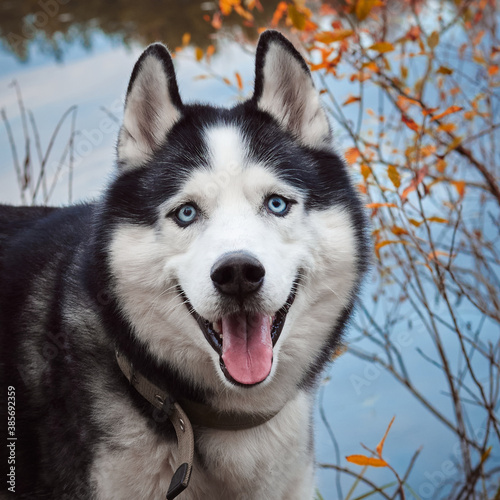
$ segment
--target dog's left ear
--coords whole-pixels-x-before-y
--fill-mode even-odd
[[[118,163],[122,169],[132,168],[144,164],[165,141],[168,133],[181,116],[183,107],[178,90],[172,59],[166,47],[158,42],[149,46],[141,55],[134,67],[127,91],[123,123],[118,140]]]
[[[283,128],[292,133],[302,144],[314,148],[328,146],[331,141],[331,132],[326,114],[321,105],[319,94],[314,86],[310,71],[301,55],[285,37],[275,30],[267,30],[260,36],[256,56],[255,87],[253,101],[260,110],[267,112],[275,118]]]

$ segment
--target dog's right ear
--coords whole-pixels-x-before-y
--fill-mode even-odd
[[[163,143],[168,133],[176,122],[180,119],[182,112],[182,104],[177,85],[172,59],[166,47],[158,42],[149,46],[143,53],[135,65],[128,87],[125,105],[123,124],[120,131],[118,143],[118,165],[123,169],[133,168],[144,164]]]

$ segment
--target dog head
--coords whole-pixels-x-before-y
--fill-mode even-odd
[[[108,263],[118,304],[140,341],[154,357],[185,373],[193,383],[234,391],[259,391],[288,381],[290,387],[302,383],[326,361],[337,344],[343,323],[348,317],[365,265],[366,252],[363,211],[344,165],[332,148],[330,127],[306,63],[289,41],[275,31],[264,32],[257,48],[255,87],[253,98],[228,110],[200,104],[186,105],[181,101],[170,54],[160,43],[149,46],[135,65],[128,89],[123,123],[118,144],[119,171],[105,198],[105,212],[111,234]]]

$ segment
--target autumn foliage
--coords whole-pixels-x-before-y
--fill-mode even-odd
[[[282,29],[306,57],[336,132],[338,146],[355,176],[371,217],[375,272],[370,289],[370,307],[362,303],[354,329],[360,335],[347,346],[347,353],[375,364],[393,376],[447,430],[453,432],[460,447],[458,465],[460,472],[433,494],[432,498],[500,498],[498,466],[489,455],[500,443],[499,393],[500,389],[500,228],[500,158],[499,153],[500,49],[497,6],[495,0],[430,2],[414,0],[281,1],[269,16],[267,25],[256,24],[253,13],[264,8],[260,1],[220,0],[216,10],[204,18],[223,38],[228,36],[248,46],[264,28]],[[349,455],[346,460],[363,471],[348,468],[348,463],[322,464],[365,484],[368,490],[384,498],[420,498],[417,487],[411,488],[411,470],[420,450],[405,450],[409,457],[404,473],[381,456],[386,435],[377,448],[363,455]],[[447,393],[447,405],[436,405],[434,396],[423,392],[406,362],[413,356],[419,356],[422,369],[436,370],[436,390]],[[382,488],[364,477],[367,467],[390,467],[397,481]],[[395,336],[402,329],[412,332],[413,348],[400,347]],[[246,92],[240,74],[219,76],[242,93]],[[244,31],[225,30],[225,20],[238,15]],[[196,51],[197,60],[211,59],[214,49]],[[336,91],[340,84],[349,90],[345,96]],[[424,337],[428,340],[423,349],[419,343]],[[479,426],[486,431],[479,434],[473,430]],[[398,404],[395,400],[393,411],[398,413]]]

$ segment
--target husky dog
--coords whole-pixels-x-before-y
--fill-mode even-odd
[[[171,57],[163,44],[149,45],[136,64],[128,87],[123,122],[117,145],[117,173],[99,201],[63,208],[0,208],[0,328],[2,335],[2,391],[10,390],[9,435],[16,438],[8,477],[2,475],[2,495],[33,499],[159,499],[164,498],[232,500],[311,499],[314,494],[312,411],[318,375],[341,344],[342,331],[350,318],[368,259],[365,213],[345,166],[333,149],[331,129],[306,63],[288,40],[274,30],[262,33],[257,48],[254,96],[230,109],[181,102]]]

